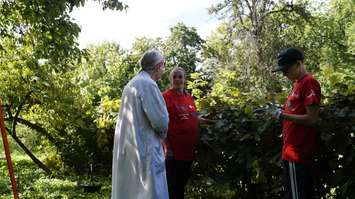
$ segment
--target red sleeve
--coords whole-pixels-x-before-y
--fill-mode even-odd
[[[194,107],[196,110],[197,110],[194,99],[193,98],[190,94],[189,96],[191,101],[191,103]]]
[[[303,102],[305,106],[313,104],[319,105],[321,100],[321,90],[320,85],[316,79],[310,78],[305,83],[303,90],[304,101]]]

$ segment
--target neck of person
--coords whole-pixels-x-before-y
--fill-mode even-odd
[[[184,92],[184,88],[172,88],[172,90],[178,94],[183,94]]]
[[[142,70],[144,71],[149,74],[149,75],[155,82],[159,80],[160,78],[158,74],[155,70]]]
[[[303,66],[300,70],[299,74],[296,81],[298,81],[302,79],[307,73],[307,72]]]

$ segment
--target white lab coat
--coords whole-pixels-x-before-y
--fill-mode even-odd
[[[113,155],[112,178],[112,199],[169,199],[168,192],[165,168],[165,159],[160,140],[166,138],[169,119],[165,102],[157,85],[151,78],[148,73],[141,71],[124,88],[121,99],[121,105],[115,131]]]

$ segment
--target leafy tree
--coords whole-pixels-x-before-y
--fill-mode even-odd
[[[105,152],[107,157],[107,165],[111,165],[109,163],[112,156],[112,141],[114,129],[114,125],[116,121],[119,108],[121,94],[124,86],[132,77],[135,73],[137,68],[137,61],[125,51],[121,49],[119,45],[114,43],[103,43],[96,46],[90,46],[88,50],[89,56],[81,65],[78,69],[75,78],[81,90],[82,97],[86,99],[86,105],[90,111],[86,114],[92,118],[92,123],[96,124],[95,132],[96,134],[93,138],[97,147],[95,153]],[[90,147],[90,145],[86,145],[86,147]]]
[[[170,34],[167,39],[163,40],[160,38],[151,39],[153,38],[138,38],[133,44],[132,51],[132,55],[136,57],[138,61],[145,51],[154,48],[160,50],[165,57],[166,61],[166,71],[170,71],[174,67],[183,67],[188,75],[189,80],[189,74],[195,72],[197,67],[199,63],[201,63],[200,55],[203,45],[204,41],[199,36],[196,29],[192,27],[188,27],[182,23],[179,23],[170,29],[171,34]],[[165,89],[169,83],[168,75],[163,76],[163,80],[159,82],[161,88]]]
[[[351,155],[354,151],[353,140],[354,105],[354,69],[351,39],[353,22],[353,5],[348,1],[334,1],[321,12],[316,11],[311,4],[273,3],[263,19],[262,9],[252,16],[246,1],[224,1],[215,8],[230,17],[243,13],[242,18],[235,18],[224,23],[207,39],[204,51],[203,71],[194,75],[189,85],[196,99],[198,109],[208,117],[220,120],[217,124],[202,128],[198,162],[195,166],[196,175],[191,188],[193,197],[212,198],[281,198],[281,171],[278,164],[281,145],[280,133],[281,128],[280,123],[270,120],[267,116],[254,111],[264,106],[267,101],[283,103],[290,85],[278,76],[270,77],[268,73],[275,63],[276,54],[281,48],[292,46],[303,48],[307,57],[306,64],[309,71],[314,72],[321,83],[324,96],[321,116],[324,121],[320,124],[321,148],[317,157],[315,174],[317,179],[316,193],[317,197],[334,198],[353,197],[354,180],[352,180],[354,161]],[[249,1],[252,9],[261,8],[270,1]],[[258,28],[255,24],[261,24],[261,32],[254,31]],[[212,187],[218,187],[225,191],[221,193]],[[257,32],[262,39],[255,40]],[[209,80],[209,70],[214,70]],[[262,24],[257,21],[258,17],[263,20]]]
[[[56,145],[59,153],[65,165],[74,168],[74,170],[81,173],[89,170],[89,163],[93,165],[96,172],[107,172],[111,166],[112,148],[113,133],[120,102],[119,100],[123,87],[133,75],[135,71],[136,60],[125,51],[121,49],[118,44],[106,42],[96,46],[91,46],[86,50],[86,54],[73,71],[65,73],[65,77],[66,81],[59,81],[54,85],[58,87],[58,91],[61,95],[57,97],[55,104],[50,103],[45,106],[36,106],[31,109],[31,114],[24,115],[31,121],[36,121],[52,135],[59,144]]]
[[[16,127],[19,122],[28,126],[47,138],[55,144],[58,143],[43,126],[38,125],[36,121],[30,121],[25,119],[24,115],[40,107],[40,109],[50,111],[52,107],[55,107],[59,99],[66,93],[63,89],[65,88],[66,84],[59,85],[58,82],[65,82],[66,73],[70,72],[78,62],[83,53],[78,47],[76,39],[80,31],[78,25],[72,22],[69,14],[73,8],[84,5],[85,0],[73,0],[52,2],[36,0],[29,1],[25,0],[13,1],[6,0],[0,2],[0,36],[1,34],[0,45],[1,89],[1,96],[10,126],[9,130],[10,134],[31,158],[43,169],[47,172],[49,171],[20,140],[17,135]],[[115,8],[119,10],[126,8],[126,6],[116,0],[107,0],[102,2],[104,8]]]
[[[260,86],[264,90],[270,90],[274,86],[273,81],[269,81],[275,79],[270,70],[274,67],[275,63],[274,58],[277,54],[279,50],[288,45],[293,45],[292,40],[287,40],[283,38],[283,33],[287,31],[289,22],[300,28],[311,17],[310,12],[306,9],[307,3],[298,2],[298,3],[282,1],[278,2],[272,1],[228,0],[211,7],[210,12],[218,15],[227,21],[223,28],[225,35],[220,41],[220,48],[227,52],[222,60],[229,60],[224,66],[226,68],[232,68],[242,74],[243,82],[252,88],[256,85]],[[218,40],[210,38],[215,41],[215,47]],[[228,45],[223,44],[228,43]]]
[[[132,54],[138,57],[138,59],[148,50],[152,49],[153,48],[160,50],[162,50],[162,48],[163,42],[161,38],[157,38],[153,39],[153,38],[142,37],[140,38],[136,38],[132,46]]]
[[[182,23],[179,23],[170,29],[171,34],[168,38],[164,43],[164,54],[166,55],[167,63],[168,67],[180,67],[184,68],[187,74],[192,74],[190,73],[195,72],[198,65],[201,61],[199,58],[200,56],[200,52],[202,48],[204,41],[200,37],[197,32],[196,28],[188,27]]]
[[[329,2],[328,9],[329,9],[326,15],[322,13],[316,13],[314,19],[305,30],[302,37],[300,37],[300,42],[304,43],[310,54],[308,57],[312,60],[311,64],[319,67],[321,63],[335,69],[344,68],[355,70],[354,65],[355,62],[354,45],[352,38],[354,34],[355,30],[353,29],[355,16],[354,13],[354,2],[347,0],[333,0]]]

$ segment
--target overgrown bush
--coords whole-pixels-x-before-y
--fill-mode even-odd
[[[207,117],[218,120],[217,124],[201,127],[201,141],[198,150],[198,158],[194,167],[194,175],[189,190],[190,197],[205,198],[280,198],[283,193],[282,186],[281,165],[280,155],[282,143],[281,132],[281,122],[272,120],[262,112],[259,114],[255,111],[266,104],[270,99],[270,93],[264,92],[264,95],[255,95],[253,91],[248,93],[247,89],[239,88],[237,76],[233,75],[233,72],[221,72],[211,88],[202,90],[200,88],[201,83],[190,82],[191,93],[205,93],[197,101],[198,108]],[[355,93],[352,87],[352,79],[346,81],[340,81],[336,84],[330,84],[329,78],[334,79],[334,74],[328,74],[332,76],[322,76],[321,80],[322,86],[326,88],[323,94],[327,96],[321,108],[321,115],[322,121],[317,128],[319,132],[319,146],[314,167],[314,173],[316,184],[316,197],[331,198],[339,198],[354,197],[354,185],[355,121]],[[275,102],[283,102],[287,93],[279,93],[279,95],[272,98]],[[329,92],[330,88],[337,89],[347,89],[340,93]],[[221,192],[216,189],[224,190],[221,195],[214,196]],[[223,87],[218,86],[223,82]],[[202,79],[196,76],[199,81]]]

